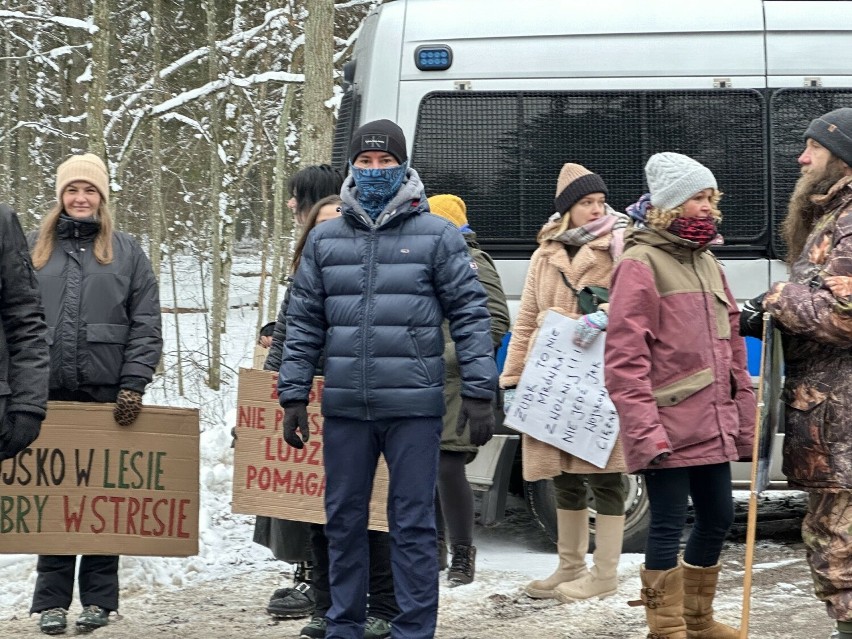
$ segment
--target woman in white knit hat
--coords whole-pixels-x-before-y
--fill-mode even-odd
[[[30,234],[31,252],[44,306],[50,349],[49,400],[115,403],[114,418],[120,426],[130,426],[140,413],[142,394],[151,380],[162,351],[160,309],[158,287],[151,265],[138,242],[132,236],[115,230],[108,206],[109,182],[106,167],[100,158],[90,153],[73,156],[58,167],[56,185],[57,204],[45,217],[38,231]],[[76,557],[43,555],[38,558],[37,577],[31,612],[40,614],[40,629],[46,634],[63,634],[66,630],[66,612],[72,602]],[[118,610],[118,555],[85,555],[80,560],[78,583],[83,610],[76,622],[77,630],[85,632],[107,625],[110,612]]]
[[[546,310],[554,310],[570,317],[581,319],[586,331],[574,339],[579,344],[587,344],[608,324],[604,308],[588,316],[581,313],[577,292],[587,286],[608,287],[615,260],[621,252],[623,231],[627,224],[627,218],[606,205],[607,188],[602,178],[581,165],[570,163],[563,166],[558,178],[554,206],[555,212],[538,234],[539,247],[532,256],[500,383],[503,389],[513,389],[517,384]],[[536,598],[553,598],[566,602],[611,595],[617,591],[617,568],[622,548],[626,491],[622,475],[625,468],[620,445],[616,444],[606,467],[602,469],[525,434],[522,443],[523,475],[527,482],[553,478],[556,495],[559,564],[549,577],[532,581],[525,588],[526,595]],[[589,570],[584,559],[589,546],[589,514],[586,482],[595,497],[595,537],[594,566]]]
[[[733,519],[730,462],[751,456],[756,405],[747,368],[744,340],[738,334],[739,310],[720,267],[708,248],[718,238],[720,193],[713,172],[690,157],[670,152],[653,155],[644,167],[650,191],[628,209],[635,226],[626,233],[624,252],[612,278],[610,317],[605,356],[605,383],[620,417],[620,436],[629,472],[643,472],[650,505],[651,519],[643,568],[641,600],[633,603],[645,606],[650,636],[669,639],[736,639],[740,632],[714,620],[712,604],[720,568],[719,559],[722,545]],[[690,497],[694,506],[695,522],[681,560],[678,553]]]

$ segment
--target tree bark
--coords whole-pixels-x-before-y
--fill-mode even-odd
[[[219,390],[221,382],[221,336],[227,305],[227,292],[224,286],[222,251],[222,182],[223,172],[219,152],[221,138],[219,121],[220,115],[217,95],[213,93],[210,97],[210,119],[209,194],[211,230],[211,243],[210,248],[212,267],[212,286],[210,338],[211,356],[209,365],[208,386],[214,390]],[[216,10],[214,0],[206,0],[204,4],[206,16],[207,44],[209,48],[208,59],[208,81],[215,81],[219,75],[218,52],[216,46]]]
[[[334,13],[334,0],[306,0],[308,15],[305,27],[305,81],[302,96],[302,119],[300,153],[302,167],[331,162],[333,137],[333,112],[325,105],[333,97]]]
[[[160,121],[158,117],[152,117],[151,122],[151,208],[149,212],[149,256],[155,275],[159,281],[160,276],[162,249],[164,205],[162,179],[162,157]],[[159,94],[161,82],[158,73],[162,65],[162,0],[153,0],[152,7],[152,15],[151,42],[154,76],[153,90],[155,95]]]
[[[12,124],[12,103],[14,68],[12,39],[7,33],[3,39],[3,72],[0,81],[0,109],[2,109],[2,118],[0,126],[0,136],[2,136],[2,148],[0,152],[0,162],[7,170],[11,170],[12,164],[12,149],[13,139],[11,134]],[[13,204],[13,183],[12,176],[8,175],[6,179],[0,180],[0,202]],[[10,9],[9,0],[5,0],[2,5],[5,10]]]
[[[284,104],[281,111],[277,142],[273,198],[273,228],[272,237],[273,247],[269,302],[267,313],[267,321],[275,321],[278,310],[278,291],[281,280],[283,256],[291,254],[289,248],[292,244],[294,225],[292,213],[286,205],[286,183],[289,177],[290,167],[287,151],[287,140],[289,120],[292,112],[295,91],[293,85],[286,85],[284,89]]]
[[[106,161],[106,145],[104,137],[104,121],[103,114],[105,103],[107,76],[109,67],[110,9],[110,0],[94,0],[94,23],[98,30],[92,37],[91,78],[88,94],[87,105],[87,118],[88,150]]]

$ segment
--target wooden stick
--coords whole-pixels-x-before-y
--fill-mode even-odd
[[[749,503],[745,560],[745,568],[743,586],[743,606],[739,639],[748,639],[748,635],[750,608],[750,600],[755,541],[756,537],[758,498],[757,482],[760,448],[762,413],[764,406],[764,367],[769,356],[766,338],[770,328],[770,314],[764,312],[763,321],[763,331],[761,351],[760,368],[752,457]]]

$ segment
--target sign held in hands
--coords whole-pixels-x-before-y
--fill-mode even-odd
[[[550,310],[540,328],[520,379],[511,405],[506,414],[505,425],[586,461],[600,468],[605,468],[617,439],[619,428],[618,416],[604,385],[604,368],[603,361],[605,333],[587,347],[580,347],[574,344],[573,337],[577,321]]]

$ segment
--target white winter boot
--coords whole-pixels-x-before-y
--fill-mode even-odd
[[[558,534],[557,547],[559,558],[559,564],[555,572],[545,579],[532,581],[525,587],[525,591],[528,596],[535,598],[547,599],[556,597],[554,589],[560,584],[578,579],[587,574],[588,570],[585,561],[585,556],[588,550],[589,529],[587,509],[575,511],[558,509],[557,514],[557,526]]]
[[[556,598],[565,603],[597,597],[602,598],[615,594],[617,590],[617,568],[621,552],[624,528],[624,516],[609,516],[597,514],[596,518],[595,533],[596,548],[593,554],[594,565],[588,573],[573,581],[559,584],[555,589]]]

